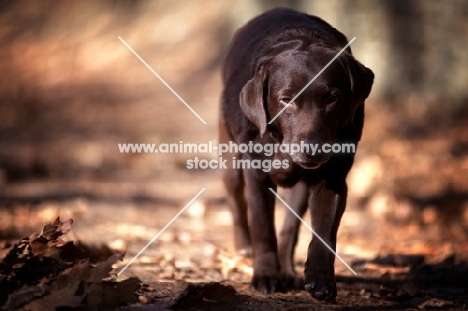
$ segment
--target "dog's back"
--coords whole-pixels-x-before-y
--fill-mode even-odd
[[[326,22],[317,17],[308,15],[286,8],[277,8],[266,12],[251,20],[243,27],[236,32],[230,46],[229,51],[222,66],[222,76],[224,85],[228,87],[233,78],[240,82],[239,84],[244,85],[253,73],[252,70],[256,61],[262,54],[260,51],[263,45],[268,45],[268,40],[273,40],[279,36],[283,32],[289,29],[294,29],[300,36],[300,28],[314,30],[317,39],[322,37],[328,40],[334,40],[342,47],[347,44],[347,38]]]

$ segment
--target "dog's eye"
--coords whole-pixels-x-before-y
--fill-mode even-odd
[[[292,98],[290,97],[284,97],[280,98],[280,103],[284,105],[288,104],[290,103]]]
[[[325,104],[330,104],[334,103],[338,101],[338,97],[337,96],[332,94],[329,94],[325,96],[324,100]]]

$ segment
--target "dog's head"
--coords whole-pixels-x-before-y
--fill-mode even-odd
[[[270,54],[259,59],[252,78],[245,84],[240,95],[240,105],[243,112],[249,120],[257,126],[262,137],[268,130],[277,134],[284,144],[298,144],[305,143],[322,145],[326,143],[332,144],[336,142],[338,130],[353,122],[354,114],[357,108],[364,103],[370,92],[373,83],[374,75],[371,70],[359,63],[349,52],[345,51],[328,67],[292,102],[291,101],[327,64],[340,50],[322,46],[315,46],[311,45],[305,48],[293,48]],[[330,159],[332,153],[321,153],[313,155],[304,153],[297,153],[291,157],[295,163],[305,168],[316,168]],[[291,104],[269,126],[268,122],[278,114],[287,104]]]

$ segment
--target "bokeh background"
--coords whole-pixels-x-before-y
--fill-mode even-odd
[[[348,178],[350,198],[339,234],[338,250],[346,259],[369,258],[390,253],[421,254],[434,258],[467,253],[468,197],[468,55],[466,51],[468,35],[468,3],[462,0],[354,1],[325,0],[257,1],[141,1],[23,1],[0,1],[0,240],[4,243],[28,235],[56,217],[75,219],[74,239],[106,246],[134,255],[204,186],[207,190],[126,273],[141,275],[146,263],[149,269],[164,256],[169,257],[176,267],[184,267],[198,260],[209,265],[214,254],[232,247],[231,222],[218,170],[186,170],[185,164],[194,154],[120,154],[117,143],[203,143],[217,140],[218,106],[221,89],[220,66],[234,32],[248,20],[269,9],[280,6],[292,7],[323,18],[350,38],[358,37],[351,47],[355,57],[374,71],[376,79],[366,106],[366,126],[354,167]],[[202,124],[118,39],[119,35],[195,109],[208,125]],[[310,235],[303,227],[298,248],[298,260],[303,260]],[[278,203],[278,225],[285,211]],[[151,269],[147,279],[157,278]],[[348,272],[338,263],[339,273]],[[165,277],[174,278],[174,271]]]

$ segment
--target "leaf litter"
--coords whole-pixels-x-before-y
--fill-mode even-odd
[[[73,219],[62,222],[58,217],[54,222],[44,226],[42,230],[22,239],[0,254],[0,304],[2,310],[24,310],[41,311],[54,310],[59,308],[95,310],[104,310],[115,309],[122,305],[138,302],[138,297],[134,294],[140,287],[141,281],[137,278],[130,278],[117,283],[111,276],[112,266],[123,259],[124,254],[113,254],[99,262],[95,259],[102,257],[98,252],[93,252],[79,244],[75,244],[71,241],[65,241],[64,236],[72,229]]]

